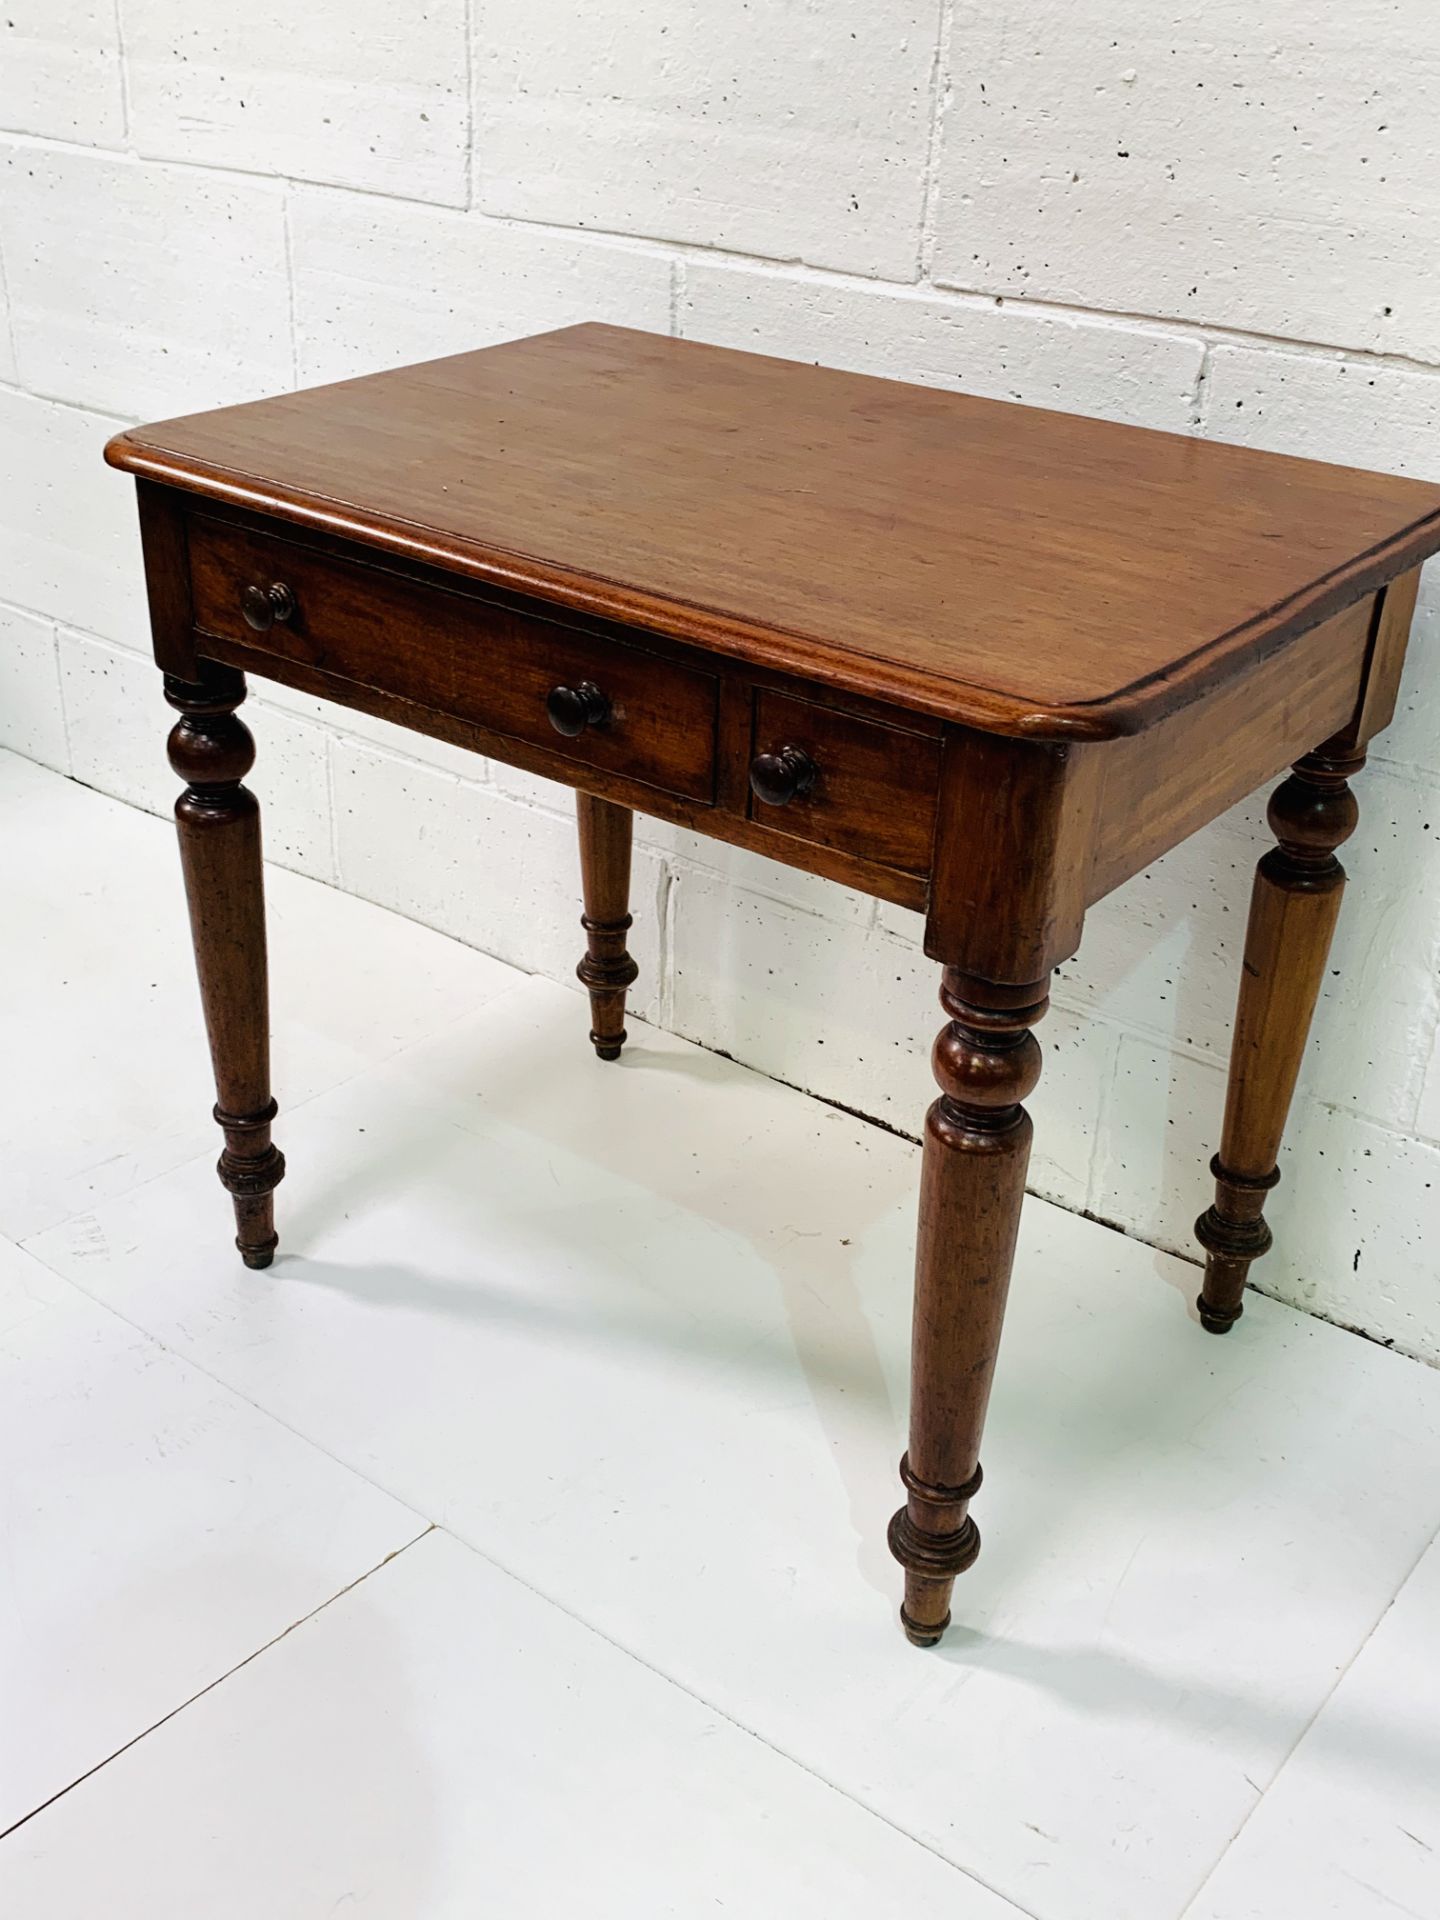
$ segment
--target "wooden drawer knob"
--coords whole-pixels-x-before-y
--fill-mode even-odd
[[[787,745],[775,753],[763,753],[755,757],[750,768],[750,786],[757,798],[769,806],[783,806],[808,793],[814,785],[818,771],[815,763],[803,749]]]
[[[578,737],[589,727],[601,727],[610,717],[610,703],[593,682],[586,680],[574,687],[558,686],[552,689],[546,700],[547,715],[553,728],[562,735],[571,738]]]
[[[285,623],[291,619],[296,609],[296,602],[292,592],[284,583],[276,582],[267,587],[251,584],[244,588],[241,599],[243,617],[251,628],[259,632],[267,631],[276,622]]]

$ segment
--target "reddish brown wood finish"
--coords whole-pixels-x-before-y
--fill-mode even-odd
[[[203,632],[411,699],[433,701],[455,716],[556,752],[585,766],[623,769],[627,777],[708,804],[715,794],[716,674],[571,625],[368,565],[362,557],[318,555],[291,540],[196,518],[190,525],[189,556],[196,624]],[[609,711],[603,722],[570,737],[558,733],[546,706],[555,688],[595,683]],[[258,633],[246,616],[245,593],[282,588],[294,606],[287,616]]]
[[[804,791],[778,805],[768,805],[752,785],[751,814],[782,834],[846,849],[883,867],[924,874],[929,869],[937,803],[940,741],[763,689],[755,699],[755,744],[757,756],[797,751],[813,768],[813,778]]]
[[[111,442],[110,459],[142,476],[336,533],[573,609],[700,644],[713,652],[1005,734],[1098,738],[1137,730],[1383,583],[1440,546],[1440,490],[1434,486],[593,325],[132,431]]]
[[[943,1632],[954,1578],[979,1551],[970,1509],[1023,1192],[1045,981],[1077,948],[1088,906],[1293,761],[1271,811],[1279,841],[1257,876],[1215,1204],[1199,1225],[1210,1256],[1201,1314],[1213,1331],[1234,1323],[1248,1264],[1269,1240],[1262,1216],[1343,878],[1333,852],[1354,821],[1345,781],[1393,710],[1420,561],[1440,548],[1440,488],[591,326],[118,436],[106,455],[137,475],[155,651],[182,719],[172,739],[187,885],[243,1255],[261,1265],[274,1249],[270,1193],[284,1166],[271,1143],[258,813],[241,782],[252,752],[236,708],[248,670],[576,787],[593,1043],[609,1059],[623,1044],[632,809],[923,911],[925,951],[944,966],[937,1098],[926,1124],[917,1260],[911,1437],[891,1543],[906,1570],[905,1631],[925,1645]]]
[[[1347,781],[1364,763],[1365,754],[1328,747],[1301,759],[1270,801],[1269,819],[1279,845],[1262,857],[1256,873],[1245,946],[1221,1147],[1212,1162],[1217,1200],[1196,1222],[1196,1234],[1207,1254],[1205,1280],[1197,1304],[1203,1326],[1212,1333],[1227,1332],[1243,1312],[1243,1294],[1250,1263],[1268,1251],[1273,1241],[1262,1212],[1267,1194],[1280,1180],[1277,1157],[1322,980],[1346,877],[1335,851],[1354,831],[1359,812]]]
[[[175,773],[188,782],[175,807],[195,956],[218,1097],[214,1116],[226,1137],[217,1172],[233,1199],[239,1249],[247,1267],[268,1267],[276,1246],[272,1194],[284,1173],[284,1158],[270,1140],[276,1105],[270,1093],[267,959],[259,808],[254,795],[241,782],[255,761],[252,736],[234,712],[245,696],[244,677],[231,669],[207,664],[198,684],[166,676],[165,697],[181,716],[169,736],[169,759]]]
[[[624,1024],[626,992],[638,976],[638,968],[626,949],[626,936],[632,924],[629,903],[633,817],[630,810],[583,791],[576,795],[587,951],[576,971],[589,993],[592,1024],[590,1038],[600,1060],[617,1060],[627,1037]]]
[[[1030,1029],[1047,1010],[1047,980],[1006,990],[946,968],[940,998],[951,1019],[937,1040],[932,1061],[941,1093],[927,1114],[916,1261],[910,1439],[900,1470],[908,1500],[890,1523],[890,1548],[907,1571],[902,1623],[913,1644],[934,1645],[948,1625],[953,1579],[975,1561],[981,1539],[967,1508],[981,1481],[979,1447],[1003,1322],[1033,1128],[1021,1103],[1038,1081],[1042,1056]]]

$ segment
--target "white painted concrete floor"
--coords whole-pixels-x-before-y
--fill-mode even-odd
[[[1204,1337],[1187,1311],[1195,1269],[1032,1200],[987,1438],[981,1562],[957,1589],[957,1626],[937,1653],[911,1650],[894,1619],[900,1580],[883,1547],[902,1439],[916,1151],[896,1138],[642,1025],[618,1068],[592,1060],[581,998],[285,871],[270,875],[283,1254],[267,1274],[247,1273],[232,1253],[173,843],[167,827],[9,756],[0,760],[5,1139],[0,1174],[0,1911],[16,1920],[280,1920],[735,1914],[789,1920],[933,1911],[962,1920],[1347,1920],[1440,1910],[1440,1374],[1257,1297],[1229,1340]]]

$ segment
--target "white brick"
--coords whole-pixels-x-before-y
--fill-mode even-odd
[[[1251,1270],[1266,1293],[1360,1329],[1425,1358],[1440,1359],[1440,1297],[1435,1286],[1435,1247],[1440,1238],[1440,1149],[1303,1098],[1291,1118],[1281,1156],[1282,1181],[1265,1209],[1276,1236],[1273,1250]],[[1129,1037],[1122,1041],[1113,1123],[1102,1140],[1093,1207],[1101,1217],[1124,1222],[1147,1239],[1197,1258],[1191,1223],[1214,1193],[1206,1164],[1219,1139],[1225,1084],[1218,1068]]]
[[[1440,370],[1385,366],[1363,358],[1294,353],[1277,349],[1221,344],[1213,348],[1206,380],[1202,430],[1206,436],[1277,452],[1440,481]]]
[[[1429,1037],[1420,1098],[1418,1105],[1415,1130],[1417,1134],[1431,1141],[1440,1143],[1440,1024]]]
[[[771,858],[659,821],[640,817],[636,825],[637,837],[683,867],[698,869],[748,893],[795,907],[803,912],[857,926],[869,926],[874,916],[875,904],[870,897],[841,884],[783,864]]]
[[[135,157],[48,147],[25,135],[114,147],[126,138],[110,0],[24,0],[0,22],[0,120],[12,125],[0,217],[0,585],[0,739],[125,798],[167,813],[178,785],[165,764],[166,709],[149,655],[132,487],[100,464],[104,438],[126,423],[599,318],[653,330],[690,336],[952,389],[1181,430],[1220,438],[1440,480],[1440,368],[1365,357],[1366,350],[1440,364],[1440,291],[1430,275],[1439,68],[1426,58],[1429,0],[1365,0],[1265,30],[1236,0],[1139,17],[1041,0],[1027,11],[957,0],[938,204],[936,277],[970,293],[909,285],[918,270],[939,2],[836,13],[811,0],[768,9],[475,7],[476,212],[463,212],[469,167],[463,0],[409,14],[277,7],[198,24],[177,0],[124,0]],[[1273,1205],[1278,1250],[1256,1273],[1266,1288],[1440,1358],[1440,1312],[1432,1299],[1440,1081],[1440,568],[1430,569],[1396,722],[1358,785],[1362,824],[1345,857],[1353,875]],[[1209,1195],[1251,867],[1269,838],[1256,803],[1219,823],[1096,910],[1044,1027],[1032,1186],[1192,1254],[1191,1222]],[[916,1134],[929,1101],[938,969],[919,954],[920,917],[725,845],[641,818],[635,868],[637,1008],[739,1058]],[[572,795],[555,784],[257,680],[249,709],[270,856],[330,879],[334,775],[345,886],[571,984],[582,941]],[[1222,340],[1202,365],[1202,325],[1322,341],[1320,351]],[[669,253],[656,241],[760,255],[752,262]]]
[[[13,608],[0,606],[0,746],[62,772],[68,772],[68,755],[60,690],[56,638],[53,624]]]
[[[675,1030],[809,1091],[842,1101],[915,1136],[934,1092],[927,1057],[940,1021],[935,999],[937,969],[902,943],[738,888],[719,875],[686,868],[675,879],[673,962]]]
[[[1337,1111],[1310,1106],[1303,1110],[1288,1163],[1289,1184],[1282,1182],[1269,1209],[1277,1245],[1257,1277],[1267,1290],[1301,1308],[1362,1329],[1411,1353],[1440,1363],[1440,1292],[1436,1286],[1436,1248],[1440,1241],[1440,1148],[1409,1139]]]
[[[939,8],[932,0],[893,0],[885,6],[848,8],[841,19],[824,0],[797,0],[758,9],[670,4],[668,0],[597,0],[589,6],[540,9],[510,0],[480,9],[475,50],[477,197],[486,212],[682,241],[902,279],[916,275]]]
[[[118,44],[115,0],[8,0],[0,20],[0,126],[15,131],[95,145],[120,146],[125,140],[125,118]]]
[[[1226,1075],[1221,1065],[1189,1055],[1144,1037],[1125,1034],[1120,1038],[1113,1093],[1097,1145],[1090,1206],[1100,1218],[1120,1223],[1144,1239],[1192,1259],[1199,1258],[1192,1222],[1214,1194],[1207,1163],[1218,1146],[1225,1099]]]
[[[269,183],[229,177],[206,170],[141,164],[128,157],[15,145],[4,148],[0,192],[0,241],[5,253],[16,358],[22,383],[49,396],[138,418],[196,410],[290,387],[293,372],[281,189]]]
[[[555,781],[521,768],[511,766],[499,760],[488,763],[486,780],[498,790],[545,812],[569,815],[573,814],[575,800],[569,790]],[[655,844],[654,837],[643,832],[643,823],[637,823],[636,838],[645,840],[647,844]]]
[[[196,8],[182,0],[125,0],[125,41],[133,138],[142,154],[355,186],[407,198],[464,204],[468,194],[466,0],[432,0],[420,7],[319,0],[300,7],[267,0],[238,9]]]
[[[1288,9],[1270,21],[1245,0],[1156,8],[1035,0],[1023,9],[986,0],[958,0],[952,36],[952,97],[945,124],[935,273],[948,284],[1199,321],[1345,346],[1440,359],[1440,286],[1430,268],[1438,226],[1433,180],[1440,155],[1440,65],[1433,57],[1432,0],[1357,0],[1347,7]]]
[[[1139,425],[1187,430],[1204,352],[1199,339],[1103,320],[1069,319],[1027,311],[1023,306],[888,292],[791,273],[690,264],[686,267],[681,329],[687,336],[718,344],[1062,411],[1099,415]]]
[[[513,228],[472,215],[401,205],[369,196],[301,189],[292,196],[290,215],[300,379],[307,382],[331,379],[483,346],[592,318],[662,332],[668,331],[672,272],[668,258],[640,247]]]
[[[354,892],[520,967],[574,984],[574,968],[584,949],[577,838],[571,820],[536,810],[502,794],[353,742],[331,744],[340,884]],[[628,1003],[638,1017],[655,1019],[662,999],[660,923],[665,891],[662,864],[639,848],[632,869],[631,908],[635,923],[627,944],[641,971]],[[579,1044],[584,1042],[583,1011],[577,1010]]]
[[[877,928],[904,942],[918,947],[923,940],[924,926],[924,915],[922,911],[909,909],[884,901],[875,901],[874,922]]]
[[[1313,1097],[1406,1130],[1413,1121],[1426,1045],[1436,1020],[1440,934],[1440,803],[1409,779],[1375,765],[1359,777],[1360,827],[1341,853],[1351,879],[1329,958],[1301,1084]],[[1067,1005],[1146,1030],[1167,1043],[1228,1062],[1254,865],[1274,841],[1264,818],[1269,786],[1250,803],[1202,832],[1090,911],[1079,955],[1060,972],[1056,995]]]
[[[15,361],[12,334],[8,288],[4,267],[3,251],[0,251],[0,383],[16,384],[17,369]]]
[[[914,945],[741,890],[720,876],[691,869],[676,874],[674,908],[674,1030],[800,1087],[879,1119],[915,1137],[936,1091],[930,1067],[931,1045],[945,1018],[937,1003],[940,969]],[[1095,1129],[1113,1058],[1114,1036],[1057,1011],[1044,1022],[1045,1072],[1030,1105],[1037,1129],[1029,1181],[1033,1189],[1077,1207],[1085,1205]]]
[[[135,648],[150,648],[133,484],[103,464],[103,444],[126,422],[0,389],[0,575],[6,599]]]
[[[1143,1029],[1158,1038],[1226,1060],[1255,860],[1273,841],[1263,826],[1263,801],[1258,812],[1262,825],[1247,835],[1218,824],[1207,828],[1089,910],[1078,954],[1057,971],[1054,996],[1065,1006]]]
[[[1042,1051],[1042,1080],[1026,1104],[1034,1120],[1035,1134],[1027,1180],[1028,1189],[1071,1209],[1081,1211],[1089,1204],[1093,1167],[1106,1102],[1114,1079],[1120,1035],[1101,1022],[1079,1019],[1054,1003],[1036,1032]]]
[[[335,702],[319,699],[252,674],[249,679],[250,698],[257,709],[273,708],[321,726],[334,736],[346,736],[388,749],[394,755],[435,766],[472,781],[485,781],[489,776],[488,764],[482,756]]]
[[[86,635],[60,632],[61,677],[73,776],[86,785],[167,818],[182,785],[167,766],[166,738],[176,716],[164,701],[161,676],[152,663],[128,652],[111,648]],[[324,734],[318,729],[279,712],[248,710],[243,714],[257,741],[257,764],[245,782],[260,798],[266,859],[318,879],[334,880]]]

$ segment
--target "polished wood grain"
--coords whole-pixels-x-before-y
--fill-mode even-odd
[[[239,1250],[247,1267],[269,1266],[276,1246],[272,1193],[285,1171],[283,1157],[270,1138],[277,1107],[270,1093],[268,983],[259,810],[254,794],[241,783],[255,758],[253,738],[234,711],[246,696],[243,676],[225,667],[208,667],[198,684],[166,677],[165,698],[181,714],[169,737],[169,758],[175,773],[187,782],[175,810],[197,970],[217,1092],[214,1116],[226,1139],[217,1172],[233,1199]]]
[[[933,1645],[949,1623],[952,1582],[977,1558],[981,1539],[968,1505],[981,1484],[979,1449],[1003,1322],[1033,1131],[1022,1102],[1038,1082],[1042,1055],[1031,1029],[1048,1008],[1046,980],[1007,991],[946,968],[940,998],[949,1018],[934,1047],[933,1067],[941,1092],[926,1118],[916,1263],[909,1446],[900,1468],[908,1499],[890,1523],[889,1545],[907,1573],[901,1620],[912,1644]]]
[[[904,1631],[925,1646],[944,1632],[954,1581],[980,1549],[970,1512],[1023,1195],[1046,981],[1079,947],[1089,906],[1292,763],[1270,811],[1278,840],[1256,877],[1215,1199],[1198,1227],[1209,1258],[1199,1316],[1212,1332],[1234,1325],[1249,1264],[1269,1242],[1263,1215],[1344,878],[1334,852],[1355,822],[1346,781],[1394,710],[1421,560],[1440,549],[1440,488],[593,326],[119,435],[107,457],[136,474],[156,658],[181,719],[172,738],[185,872],[242,1256],[263,1265],[275,1247],[270,1194],[284,1167],[271,1138],[259,816],[243,781],[253,750],[235,711],[251,672],[575,788],[592,1044],[607,1061],[625,1044],[631,845],[637,810],[918,911],[947,1017],[933,1057],[940,1092],[926,1120],[916,1269],[911,1430],[890,1544],[905,1569]]]
[[[601,326],[584,327],[132,431],[111,442],[109,459],[135,473],[407,555],[545,600],[699,643],[716,652],[1004,733],[1093,738],[1134,731],[1413,565],[1440,540],[1440,488]]]
[[[788,752],[799,754],[814,774],[793,797],[767,802],[752,777],[751,814],[780,834],[845,849],[884,867],[924,874],[929,869],[938,794],[940,742],[891,725],[883,725],[770,690],[760,690],[755,699],[754,743],[758,759]]]
[[[409,698],[435,702],[452,714],[598,767],[622,767],[628,778],[708,803],[714,796],[717,678],[713,672],[535,614],[369,566],[361,555],[318,554],[289,539],[197,517],[190,522],[188,549],[196,625],[201,631]],[[597,687],[606,707],[602,723],[564,734],[549,711],[552,693],[589,682]],[[292,610],[257,633],[246,594],[266,595],[279,588]]]
[[[1203,1325],[1212,1333],[1225,1333],[1241,1315],[1249,1265],[1271,1248],[1271,1233],[1262,1215],[1267,1194],[1280,1180],[1277,1157],[1322,980],[1346,877],[1335,850],[1355,831],[1359,810],[1347,781],[1363,766],[1365,754],[1329,744],[1300,760],[1269,802],[1269,821],[1279,844],[1262,857],[1256,872],[1245,945],[1221,1146],[1211,1165],[1216,1181],[1216,1201],[1197,1221],[1196,1234],[1207,1254],[1204,1284],[1196,1305]]]
[[[739,682],[721,688],[721,756],[717,774],[721,795],[715,804],[693,800],[635,780],[624,768],[579,764],[558,735],[551,746],[506,735],[422,701],[409,699],[291,661],[282,661],[240,641],[223,641],[204,636],[210,656],[257,675],[487,757],[497,759],[555,781],[596,793],[638,811],[806,870],[923,914],[930,891],[928,877],[884,867],[846,850],[781,834],[764,820],[747,816],[751,731],[750,689]],[[828,690],[814,689],[817,699]]]
[[[1298,650],[1275,653],[1214,692],[1206,701],[1173,714],[1142,734],[1109,745],[1098,753],[1103,783],[1097,802],[1087,900],[1093,903],[1281,772],[1319,740],[1330,738],[1355,721],[1358,687],[1365,686],[1380,610],[1374,597],[1344,611],[1305,635]]]
[[[591,1041],[600,1060],[617,1060],[627,1037],[624,1024],[626,994],[639,972],[625,944],[632,921],[629,905],[633,819],[631,811],[595,795],[577,793],[577,814],[584,908],[582,923],[587,936],[587,950],[576,971],[587,990],[591,1008]]]

